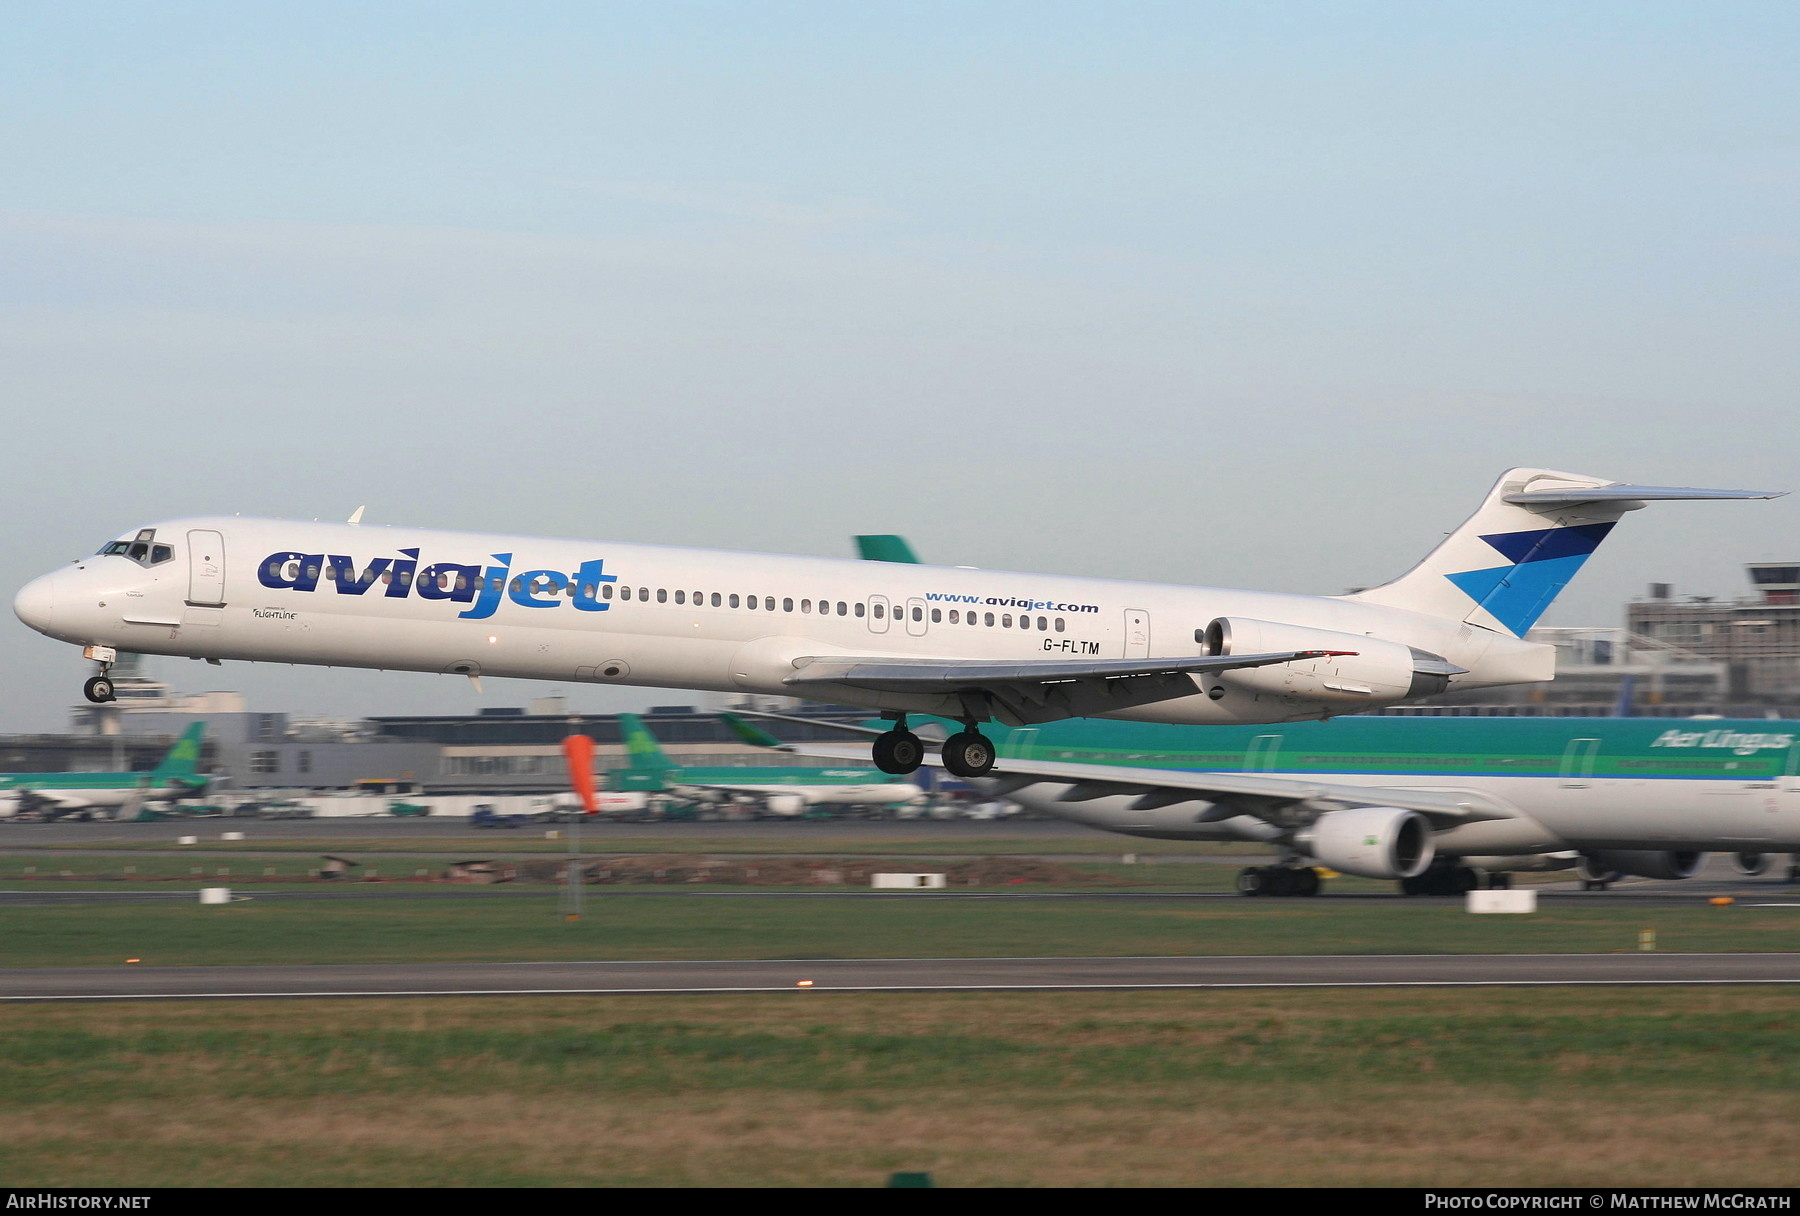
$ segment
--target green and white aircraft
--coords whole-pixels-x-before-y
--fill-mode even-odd
[[[145,801],[169,800],[198,795],[208,789],[209,779],[199,773],[198,766],[206,725],[200,721],[189,726],[152,771],[0,773],[0,818],[32,813],[46,817],[128,818]]]
[[[631,766],[606,773],[610,791],[668,792],[706,799],[743,795],[758,799],[767,813],[784,816],[802,815],[812,805],[888,805],[914,803],[924,799],[921,787],[866,766],[823,767],[813,766],[776,767],[738,766],[685,767],[674,764],[639,716],[627,713],[618,716]]]
[[[1167,839],[1260,842],[1281,855],[1281,864],[1244,872],[1245,892],[1312,894],[1319,884],[1314,864],[1358,876],[1399,879],[1410,894],[1471,890],[1482,874],[1575,867],[1589,883],[1601,884],[1621,874],[1680,879],[1696,873],[1706,851],[1733,853],[1742,873],[1763,873],[1773,852],[1800,853],[1800,722],[1779,720],[1344,716],[1321,722],[1205,728],[1085,718],[1007,730],[999,739],[995,772],[975,786],[1043,813],[1126,835]],[[832,746],[788,745],[811,755],[831,756]]]

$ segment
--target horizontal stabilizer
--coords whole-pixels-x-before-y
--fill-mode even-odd
[[[1504,473],[1472,516],[1449,535],[1418,565],[1397,580],[1346,596],[1348,600],[1417,612],[1523,638],[1624,515],[1653,501],[1741,500],[1780,497],[1782,492],[1636,485],[1544,469],[1516,468]]]
[[[1785,496],[1786,491],[1728,490],[1633,485],[1620,483],[1597,487],[1573,489],[1546,489],[1526,491],[1504,495],[1505,502],[1530,508],[1571,505],[1587,502],[1726,500],[1771,499]]]

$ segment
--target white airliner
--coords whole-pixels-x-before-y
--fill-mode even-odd
[[[1091,715],[1177,723],[1266,723],[1325,718],[1445,691],[1551,680],[1555,652],[1522,636],[1623,514],[1651,500],[1778,497],[1777,493],[1635,486],[1535,468],[1504,473],[1475,514],[1408,574],[1365,592],[1328,597],[901,564],[240,517],[177,518],[133,530],[18,592],[14,612],[37,631],[80,646],[101,668],[85,687],[90,700],[111,699],[107,671],[119,650],[200,658],[376,668],[796,696],[875,709],[896,723],[874,743],[875,764],[891,774],[916,771],[925,754],[905,715],[941,714],[965,725],[942,746],[945,768],[962,777],[990,772],[994,754],[981,722],[1026,725]]]

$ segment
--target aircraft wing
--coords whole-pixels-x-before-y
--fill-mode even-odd
[[[1192,675],[1350,654],[1355,652],[1307,650],[1259,654],[1117,659],[1048,659],[1036,662],[849,657],[811,657],[794,660],[795,673],[782,682],[804,695],[829,697],[829,689],[843,686],[882,692],[984,696],[1020,725],[1095,714],[1196,694]]]
[[[72,791],[64,791],[30,788],[19,791],[25,800],[39,807],[48,806],[57,810],[78,810],[96,806],[92,799]]]
[[[1137,796],[1132,809],[1145,810],[1191,801],[1205,801],[1214,804],[1197,821],[1215,821],[1246,814],[1265,819],[1281,818],[1288,808],[1334,809],[1345,806],[1390,806],[1421,812],[1442,827],[1464,822],[1513,818],[1515,811],[1476,792],[1319,782],[1299,778],[1250,773],[1204,772],[1002,758],[988,777],[980,779],[982,787],[1002,797],[1030,785],[1053,784],[1067,787],[1056,801],[1075,803],[1110,796]],[[862,756],[861,748],[796,743],[789,750],[818,757],[852,759]],[[927,742],[926,764],[941,765],[941,759]]]

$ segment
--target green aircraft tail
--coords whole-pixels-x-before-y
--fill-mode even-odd
[[[187,728],[158,764],[151,774],[153,780],[162,781],[179,778],[198,778],[199,763],[205,731],[205,722],[195,722]]]
[[[673,767],[653,735],[637,715],[623,712],[619,717],[624,741],[630,761],[629,769],[639,771],[648,770],[665,771]]]
[[[743,742],[752,746],[768,749],[782,749],[785,745],[771,735],[732,713],[722,712],[719,716],[731,731]]]
[[[902,564],[919,564],[919,560],[906,540],[898,535],[883,534],[879,535],[857,535],[855,540],[860,558],[864,560],[888,562]]]

